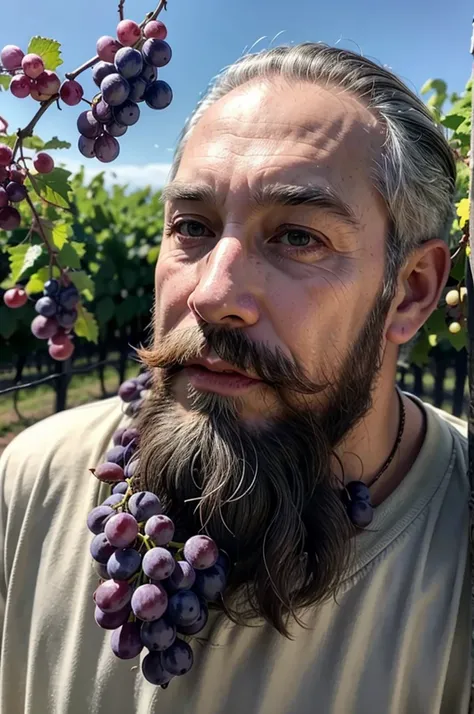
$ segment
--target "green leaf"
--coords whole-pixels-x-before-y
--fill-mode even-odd
[[[158,245],[159,246],[154,246],[148,251],[147,258],[147,262],[150,264],[154,264],[156,261],[158,257],[160,250],[160,246]]]
[[[55,71],[64,62],[61,58],[61,44],[55,40],[38,36],[36,36],[31,39],[26,53],[31,53],[39,55],[43,60],[46,69]]]
[[[45,266],[37,271],[32,275],[29,280],[25,287],[27,294],[34,294],[42,292],[44,287],[45,282],[49,279],[50,273],[49,267]],[[59,270],[55,265],[53,268],[53,277],[59,277]]]
[[[56,223],[53,228],[51,238],[54,245],[60,251],[67,242],[71,232],[69,225],[65,223]]]
[[[11,80],[11,76],[0,74],[0,89],[6,90],[10,89],[9,88]]]
[[[42,247],[38,245],[32,245],[25,244],[7,248],[10,258],[11,279],[15,284],[25,272],[32,267],[37,259],[42,253]]]
[[[137,282],[137,275],[136,271],[129,269],[125,268],[122,275],[125,288],[128,290],[134,288]]]
[[[3,338],[7,339],[13,335],[16,329],[17,325],[17,318],[15,314],[15,311],[5,306],[0,306],[0,334]]]
[[[433,91],[437,93],[442,95],[447,93],[447,85],[445,81],[440,79],[428,79],[425,83],[420,90],[420,94],[426,94],[430,91]]]
[[[428,333],[438,334],[436,335],[444,334],[447,330],[445,315],[443,309],[439,308],[433,312],[425,324],[425,327]]]
[[[14,135],[2,135],[1,138],[1,143],[5,144],[11,148],[13,148],[17,137]]]
[[[78,255],[74,249],[71,244],[66,242],[61,249],[58,255],[58,258],[62,268],[68,267],[74,269],[79,269],[81,266],[80,259]]]
[[[428,358],[431,348],[428,337],[427,333],[423,330],[417,339],[410,353],[410,362],[420,367],[424,365],[428,362]]]
[[[47,200],[61,207],[65,208],[69,208],[68,195],[72,190],[68,180],[72,173],[61,168],[55,168],[50,174],[35,174],[33,180],[33,186],[38,193]]]
[[[102,325],[106,323],[114,316],[115,312],[115,304],[110,296],[107,296],[98,301],[96,308],[95,313],[100,324]]]
[[[97,322],[94,316],[83,306],[79,304],[78,309],[78,318],[75,324],[74,331],[78,337],[83,337],[89,341],[96,343],[98,342],[98,337],[99,331]]]
[[[86,247],[84,243],[80,243],[72,240],[71,244],[78,256],[81,258],[83,257],[86,251]]]
[[[117,306],[116,313],[116,317],[118,326],[120,327],[131,322],[134,316],[138,314],[140,310],[140,302],[137,296],[132,295],[127,297]]]
[[[37,151],[44,149],[44,142],[40,137],[36,136],[32,136],[24,139],[22,143],[24,148],[31,149]]]
[[[466,223],[469,219],[469,198],[463,198],[456,204],[456,211],[459,218],[459,225],[462,229]]]
[[[42,148],[45,150],[50,150],[67,149],[71,148],[71,143],[61,140],[55,136],[50,140],[46,142]]]
[[[462,329],[461,331],[455,334],[448,332],[448,338],[452,346],[458,351],[466,347],[467,343],[466,329]]]
[[[69,277],[81,294],[83,294],[87,299],[92,300],[94,295],[95,289],[94,283],[90,277],[83,271],[74,271],[69,274]]]

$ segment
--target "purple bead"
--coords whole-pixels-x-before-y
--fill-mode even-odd
[[[359,528],[365,528],[373,521],[373,509],[371,505],[365,501],[360,500],[358,501],[353,501],[348,505],[347,510],[348,515],[352,523]]]

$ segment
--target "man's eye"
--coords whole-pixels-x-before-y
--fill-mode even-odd
[[[296,248],[303,248],[316,246],[322,244],[322,240],[318,237],[307,231],[298,229],[289,229],[279,235],[278,240],[281,244]]]
[[[177,223],[174,227],[174,231],[178,234],[186,238],[195,238],[206,237],[212,235],[208,228],[203,224],[198,221],[186,220]]]

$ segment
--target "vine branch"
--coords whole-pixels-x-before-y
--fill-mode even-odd
[[[124,18],[124,8],[125,0],[119,0],[118,11],[120,21],[122,21]]]
[[[13,159],[14,161],[18,149],[21,148],[23,139],[32,136],[34,128],[42,116],[57,99],[59,95],[55,94],[43,103],[27,125],[22,129],[18,129],[17,136],[13,150]]]

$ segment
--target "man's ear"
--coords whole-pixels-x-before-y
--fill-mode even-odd
[[[387,325],[386,336],[387,341],[399,345],[408,342],[425,322],[436,308],[442,291],[449,275],[451,263],[450,251],[446,243],[439,239],[432,239],[419,246],[409,257],[399,276],[397,293],[393,302],[389,320]]]

